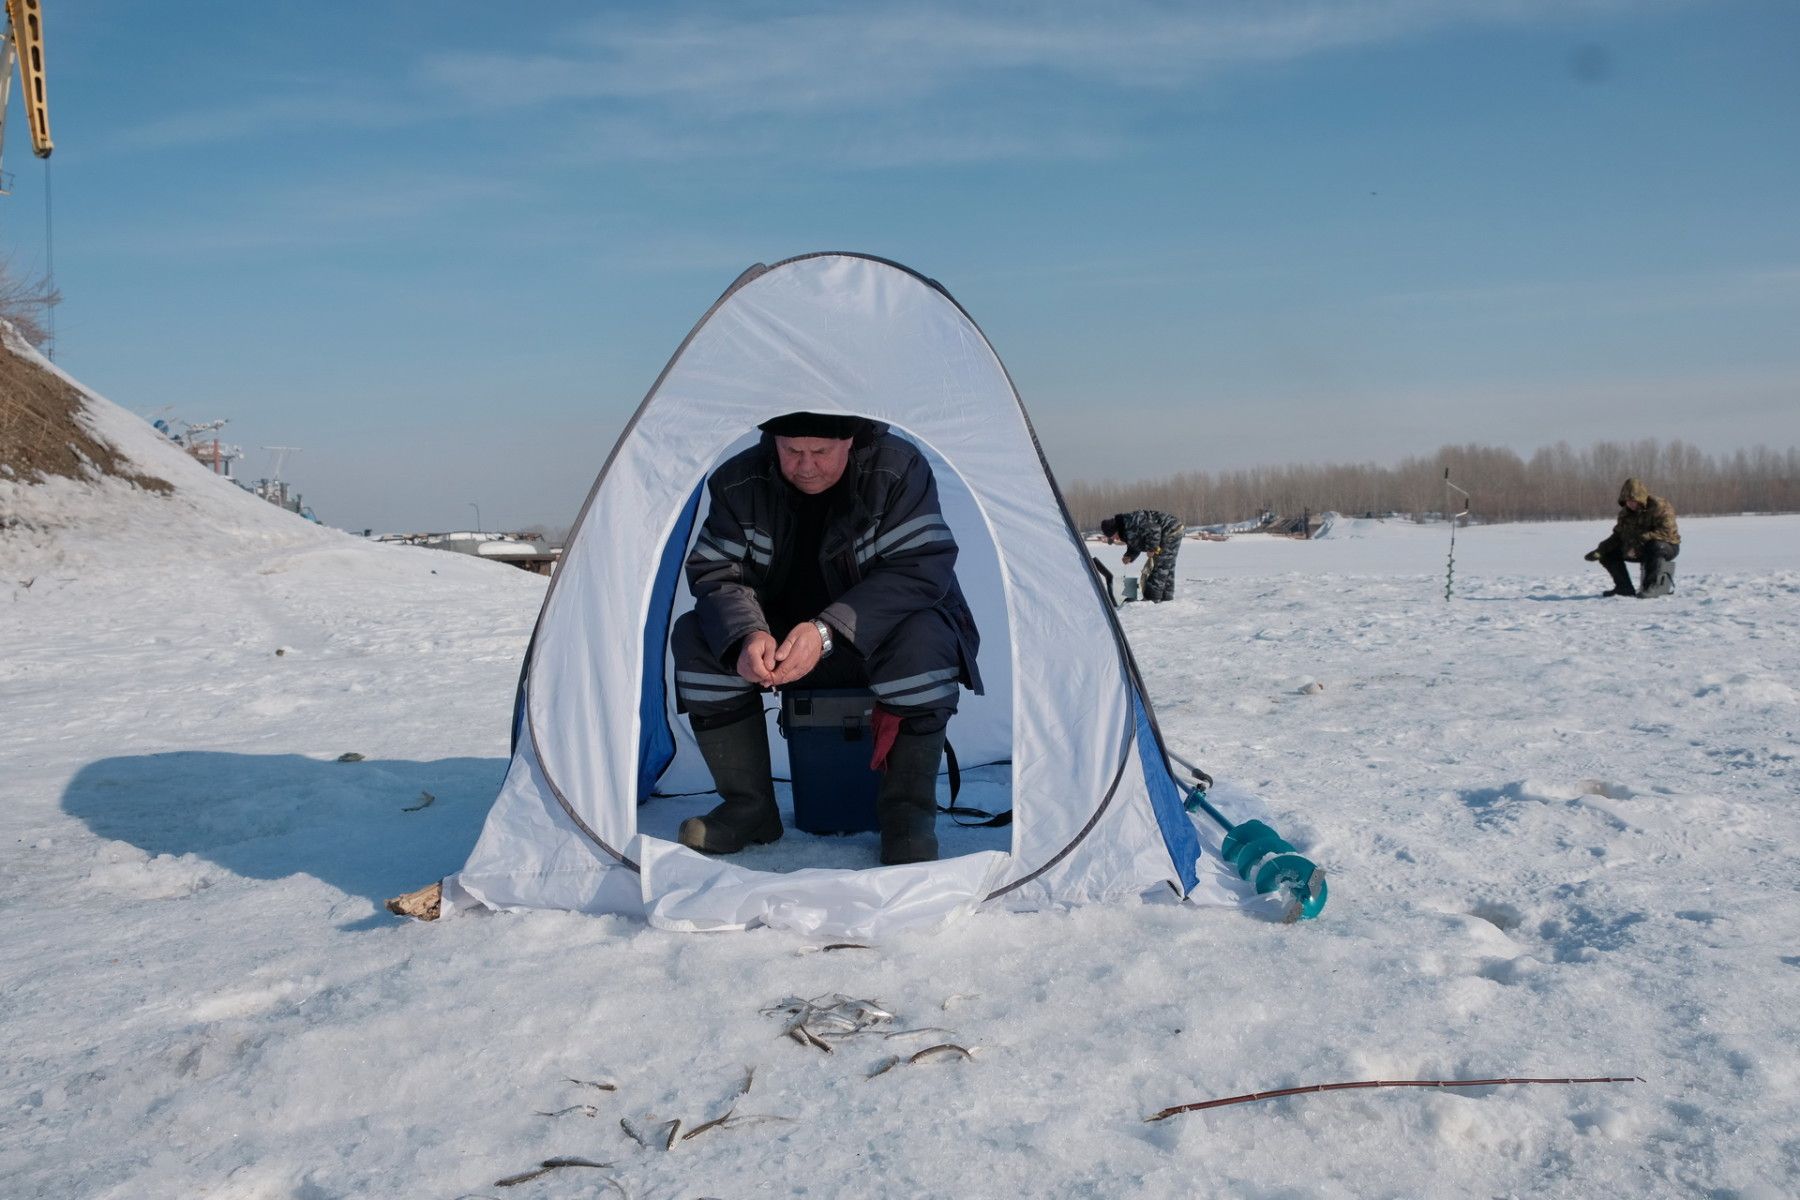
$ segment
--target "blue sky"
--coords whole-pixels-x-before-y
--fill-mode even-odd
[[[45,14],[51,106],[59,364],[127,409],[229,421],[256,475],[271,444],[302,446],[285,471],[329,524],[383,529],[466,526],[477,502],[487,527],[570,521],[619,430],[692,324],[745,266],[815,250],[856,250],[893,258],[941,281],[981,324],[1016,380],[1062,481],[1305,461],[1392,461],[1454,441],[1533,447],[1561,439],[1684,438],[1712,451],[1800,441],[1800,4],[1661,0],[1312,0],[1199,3],[533,3],[186,4],[46,3]],[[14,104],[6,154],[15,194],[0,200],[0,246],[26,274],[43,269],[45,177]]]

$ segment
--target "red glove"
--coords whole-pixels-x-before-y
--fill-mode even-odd
[[[870,770],[886,771],[887,759],[901,726],[901,717],[877,705],[872,712],[873,750],[870,763]]]

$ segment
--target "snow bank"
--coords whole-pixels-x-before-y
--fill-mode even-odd
[[[1133,904],[1027,916],[985,913],[940,934],[830,951],[797,935],[673,936],[630,921],[535,913],[416,925],[386,916],[381,899],[458,867],[505,770],[511,693],[544,580],[466,556],[371,544],[314,528],[175,463],[175,498],[42,490],[40,533],[0,535],[0,935],[7,1037],[0,1049],[0,1173],[8,1195],[287,1197],[512,1195],[717,1195],[1233,1196],[1604,1195],[1775,1198],[1798,1190],[1792,1131],[1800,1126],[1795,770],[1800,754],[1797,519],[1688,520],[1674,598],[1601,601],[1602,574],[1579,558],[1605,530],[1599,523],[1478,527],[1457,534],[1457,599],[1442,599],[1447,529],[1349,521],[1325,542],[1249,537],[1183,544],[1176,601],[1121,613],[1170,743],[1215,773],[1221,805],[1267,816],[1332,874],[1332,901],[1321,921],[1283,928],[1227,911]],[[1338,1092],[1143,1121],[1166,1105],[1356,1078],[1641,1075],[1628,1085]],[[784,1037],[779,1001],[837,993],[879,1002],[912,1037],[844,1039],[829,1056]],[[508,1192],[494,1183],[562,1155],[609,1165],[558,1170]],[[871,1073],[936,1041],[974,1050]],[[136,457],[135,433],[101,407],[96,422]],[[689,1140],[628,1136],[678,1119]]]

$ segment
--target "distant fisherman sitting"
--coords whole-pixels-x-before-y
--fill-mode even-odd
[[[1109,544],[1123,543],[1127,550],[1121,562],[1131,564],[1139,554],[1149,555],[1141,576],[1142,599],[1159,602],[1173,599],[1175,587],[1175,563],[1186,528],[1183,522],[1171,514],[1155,510],[1137,510],[1101,520],[1101,533]]]
[[[1673,590],[1673,559],[1678,555],[1680,539],[1674,508],[1667,500],[1653,495],[1637,478],[1626,479],[1617,500],[1622,510],[1611,534],[1584,557],[1587,561],[1600,563],[1610,574],[1615,585],[1603,595],[1652,597],[1670,594]],[[1641,587],[1634,589],[1625,562],[1641,561]]]
[[[685,567],[696,608],[676,622],[671,636],[679,709],[687,714],[722,801],[710,813],[683,821],[678,837],[687,847],[716,855],[775,840],[784,833],[774,794],[761,694],[765,688],[867,686],[876,695],[876,746],[892,735],[877,799],[882,864],[935,860],[936,774],[961,686],[979,692],[977,629],[954,572],[958,547],[940,510],[935,478],[921,451],[880,423],[849,416],[795,413],[764,422],[760,444],[726,461],[709,479],[710,511]]]

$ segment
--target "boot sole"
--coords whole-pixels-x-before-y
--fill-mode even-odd
[[[734,844],[724,838],[708,844],[709,831],[703,818],[695,817],[684,820],[678,831],[678,843],[701,853],[712,855],[725,855],[739,852],[749,845],[770,844],[780,839],[785,830],[778,827],[773,833],[766,836],[749,835]]]
[[[890,851],[887,847],[883,847],[879,859],[881,865],[906,865],[927,862],[936,862],[939,858],[938,848],[934,842],[927,851],[923,846],[907,846]]]

